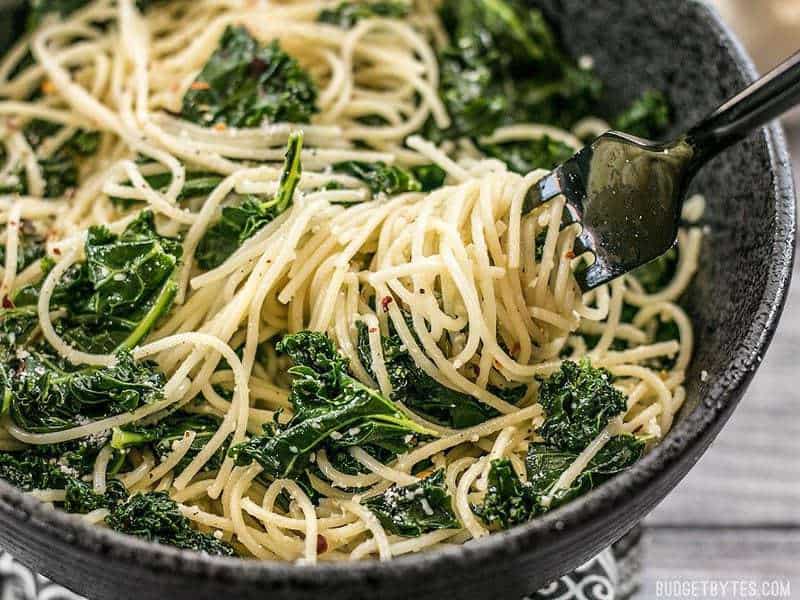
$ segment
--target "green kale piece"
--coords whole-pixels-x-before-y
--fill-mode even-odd
[[[43,196],[48,198],[61,196],[78,183],[78,162],[81,157],[92,155],[96,152],[99,144],[100,133],[79,130],[49,157],[39,159],[40,170],[45,183]],[[59,124],[39,119],[34,119],[26,125],[23,131],[27,141],[34,150],[38,148],[45,139],[57,133],[61,128]],[[12,175],[16,177],[16,183],[0,186],[0,193],[12,193],[27,194],[29,190],[27,178],[21,166]],[[5,151],[1,151],[0,159],[5,159]]]
[[[386,530],[391,533],[407,537],[416,537],[432,531],[442,529],[459,528],[460,524],[452,508],[452,499],[445,484],[445,474],[443,470],[439,470],[417,483],[404,487],[394,486],[379,496],[367,500],[364,505],[377,516]]]
[[[382,347],[385,364],[393,390],[392,400],[403,403],[408,408],[433,422],[447,427],[460,429],[477,425],[499,414],[496,410],[471,396],[443,385],[419,368],[396,332],[392,331],[389,336],[382,336]],[[360,360],[373,377],[371,351],[369,346],[368,327],[360,321],[357,325],[358,331],[358,350]],[[525,385],[509,388],[492,387],[489,391],[512,403],[516,403],[523,397],[526,390]]]
[[[409,192],[430,192],[442,186],[447,174],[439,167],[435,165],[424,165],[408,169],[394,165],[388,165],[382,162],[369,163],[354,161],[348,161],[334,165],[334,170],[354,177],[366,183],[373,194],[383,193],[390,196]]]
[[[17,452],[0,452],[0,477],[24,491],[42,490],[46,489],[65,490],[67,496],[61,506],[67,512],[85,514],[99,508],[112,508],[127,497],[127,491],[122,483],[114,479],[108,479],[106,494],[96,494],[89,483],[83,481],[81,477],[92,471],[95,457],[106,440],[85,439],[59,444],[40,446],[32,446]]]
[[[208,197],[225,177],[217,173],[202,171],[186,171],[185,176],[185,183],[177,197],[178,201],[200,197]],[[166,190],[172,181],[172,173],[166,172],[145,176],[144,178],[151,188],[162,192]],[[110,200],[117,206],[126,209],[138,203],[134,200],[111,196]]]
[[[487,156],[501,160],[506,163],[511,170],[524,175],[538,169],[545,169],[550,170],[570,158],[576,151],[570,146],[546,135],[535,140],[512,142],[500,144],[482,145],[481,149]]]
[[[522,482],[514,471],[510,461],[506,459],[492,460],[488,479],[487,492],[482,503],[473,509],[489,527],[504,529],[527,522],[533,518],[584,494],[634,464],[642,455],[645,443],[644,439],[631,435],[619,435],[611,438],[568,487],[556,489],[556,483],[564,472],[578,458],[578,453],[539,443],[530,445],[526,461],[527,482]]]
[[[196,435],[188,451],[175,468],[177,472],[182,471],[208,443],[220,426],[220,420],[212,416],[191,414],[179,411],[170,415],[163,420],[152,426],[143,426],[134,424],[114,429],[111,442],[113,448],[120,450],[147,445],[152,447],[157,457],[162,461],[173,451],[173,444],[183,439],[186,432],[193,431]],[[215,470],[219,468],[224,460],[228,445],[224,445],[204,466],[204,470]]]
[[[553,509],[587,492],[635,463],[643,454],[645,443],[643,438],[626,434],[612,437],[592,459],[587,466],[568,488],[554,490],[554,485],[563,473],[578,457],[578,453],[570,452],[545,444],[530,444],[526,461],[528,484],[539,497],[548,496],[549,500],[546,509]]]
[[[182,252],[181,244],[177,239],[161,236],[156,232],[152,212],[144,211],[118,236],[102,226],[90,227],[85,245],[86,261],[75,265],[64,274],[53,295],[51,307],[66,307],[67,315],[56,323],[58,331],[68,343],[85,351],[107,353],[135,347],[170,309],[177,290],[174,278]]]
[[[441,10],[443,22],[451,38],[451,45],[440,53],[441,80],[440,93],[452,119],[452,125],[446,132],[436,131],[428,132],[430,137],[478,137],[490,134],[500,126],[516,122],[538,122],[568,127],[591,111],[600,95],[603,86],[591,70],[579,68],[559,47],[555,37],[541,13],[520,0],[445,0]]]
[[[545,411],[546,419],[538,431],[546,443],[564,450],[580,452],[603,430],[611,419],[626,409],[626,397],[612,385],[610,373],[606,370],[592,367],[588,359],[583,359],[579,364],[571,361],[564,361],[560,370],[552,375],[541,384],[539,392],[539,402]]]
[[[487,492],[481,505],[473,507],[476,513],[488,526],[504,529],[527,522],[541,512],[538,496],[530,485],[521,481],[514,471],[511,462],[507,459],[500,459],[492,461],[487,482]]]
[[[106,492],[102,494],[97,494],[89,483],[73,478],[66,483],[66,497],[62,508],[69,513],[85,514],[100,509],[113,509],[128,498],[128,492],[124,485],[118,479],[111,479],[107,481]]]
[[[645,138],[654,138],[664,133],[668,127],[671,120],[669,104],[663,93],[652,90],[647,90],[613,121],[613,128],[630,134]]]
[[[318,448],[337,449],[359,446],[378,455],[396,455],[414,446],[421,437],[435,434],[414,423],[378,392],[360,383],[347,372],[348,360],[336,351],[331,340],[324,334],[306,331],[284,337],[275,348],[280,352],[287,354],[295,365],[288,371],[293,378],[290,396],[294,411],[291,421],[284,427],[276,426],[270,431],[232,448],[230,453],[241,467],[256,460],[264,469],[266,474],[275,478],[300,476],[309,465],[312,453]]]
[[[677,270],[678,260],[678,251],[677,247],[673,247],[664,254],[650,262],[636,269],[632,274],[639,282],[647,293],[652,294],[658,292],[669,284],[674,277]]]
[[[52,15],[62,18],[68,17],[74,12],[90,4],[91,0],[29,0],[30,7],[26,24],[26,30],[30,32],[36,29],[43,23],[45,19]],[[140,11],[144,11],[159,0],[137,0],[136,4]]]
[[[129,353],[124,351],[119,352],[114,366],[76,368],[60,358],[39,350],[28,350],[11,355],[0,368],[0,383],[3,387],[3,397],[10,397],[9,413],[13,421],[24,430],[38,433],[56,431],[78,426],[97,419],[132,411],[145,404],[152,404],[163,397],[164,376],[152,362],[135,362]]]
[[[26,232],[25,221],[23,224],[20,234],[21,242],[18,248],[16,267],[18,272],[20,272],[35,262],[45,256],[45,238],[34,232]],[[6,249],[4,244],[0,248],[0,265],[5,265]]]
[[[222,123],[232,127],[257,127],[265,121],[276,122],[308,123],[316,110],[317,88],[309,75],[295,59],[281,49],[277,40],[264,47],[243,26],[229,26],[223,34],[218,48],[212,55],[184,97],[181,114],[184,119],[206,126]]]
[[[211,227],[202,239],[195,254],[198,264],[205,269],[213,269],[225,262],[243,243],[267,224],[285,212],[292,204],[294,195],[302,174],[301,155],[304,134],[298,132],[292,134],[289,139],[278,190],[273,198],[267,201],[262,201],[254,196],[247,196],[241,205],[223,207],[220,220]]]
[[[150,492],[132,496],[127,502],[119,504],[106,519],[107,526],[116,531],[139,537],[149,541],[212,555],[225,556],[234,556],[234,550],[230,545],[210,535],[201,533],[193,529],[188,519],[182,515],[177,504],[164,492]]]
[[[402,18],[408,15],[410,7],[408,3],[399,1],[379,1],[370,3],[348,2],[343,2],[332,8],[321,10],[316,21],[331,24],[346,29],[352,28],[359,20],[372,17],[391,18]]]
[[[446,172],[437,165],[431,164],[417,166],[410,169],[414,177],[420,182],[422,191],[427,192],[433,191],[443,186],[446,178]]]
[[[373,194],[383,193],[389,195],[395,195],[408,192],[418,192],[423,191],[422,183],[417,179],[411,171],[395,165],[388,165],[382,162],[370,163],[351,161],[334,164],[334,170],[357,178],[365,182]]]

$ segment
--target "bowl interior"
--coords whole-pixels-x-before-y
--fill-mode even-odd
[[[90,597],[213,598],[223,594],[259,599],[267,591],[275,598],[313,598],[322,593],[331,598],[435,598],[443,596],[516,598],[577,565],[628,530],[672,488],[697,459],[730,414],[766,348],[780,312],[790,276],[794,242],[794,198],[785,148],[777,127],[758,132],[705,167],[692,188],[706,196],[707,208],[702,222],[708,226],[698,273],[683,302],[696,328],[695,355],[686,380],[688,400],[667,440],[636,467],[580,500],[529,525],[470,545],[423,556],[401,558],[391,563],[311,568],[209,559],[154,546],[86,526],[73,517],[49,512],[0,483],[0,543],[9,545],[26,562]],[[620,108],[648,87],[666,92],[675,111],[677,133],[741,89],[755,74],[741,51],[705,5],[691,0],[543,0],[536,2],[556,24],[573,55],[590,55],[608,88],[611,108]],[[0,32],[18,30],[22,17],[4,9]],[[118,581],[131,581],[121,591]]]

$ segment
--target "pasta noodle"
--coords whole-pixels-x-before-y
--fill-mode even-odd
[[[190,429],[158,456],[147,447],[129,450],[121,468],[111,445],[103,446],[87,479],[96,494],[105,494],[113,477],[133,492],[164,492],[179,504],[181,514],[202,530],[234,544],[242,556],[307,562],[395,556],[480,537],[491,531],[474,510],[489,488],[492,461],[506,458],[524,480],[526,453],[546,415],[537,398],[540,383],[570,358],[589,357],[593,366],[607,368],[628,397],[628,408],[574,459],[546,498],[571,486],[614,433],[638,434],[655,443],[667,433],[685,397],[684,374],[692,357],[692,322],[677,302],[697,271],[702,233],[696,225],[681,230],[676,274],[664,288],[649,293],[632,274],[583,295],[573,277],[576,226],[562,227],[563,197],[524,214],[525,194],[547,171],[519,175],[475,146],[553,139],[573,150],[609,125],[596,118],[580,120],[571,131],[535,122],[503,126],[473,142],[435,142],[425,136],[427,122],[446,130],[453,122],[439,91],[442,76],[436,54],[446,35],[431,10],[416,6],[407,19],[372,16],[347,29],[318,21],[319,13],[336,3],[313,0],[290,2],[209,1],[156,3],[143,14],[132,0],[97,0],[63,19],[49,19],[7,55],[0,66],[0,141],[4,147],[0,186],[27,181],[26,192],[0,195],[5,255],[0,293],[5,299],[40,281],[36,330],[57,355],[79,367],[115,367],[118,354],[77,349],[59,324],[65,315],[56,308],[58,287],[85,260],[84,244],[97,224],[119,235],[145,207],[154,214],[157,230],[181,240],[173,309],[131,351],[136,361],[153,360],[166,376],[163,398],[132,410],[57,430],[31,431],[7,416],[0,426],[0,451],[75,441],[135,424],[152,425],[176,410],[216,419],[207,436]],[[430,436],[386,461],[356,444],[343,457],[318,449],[305,481],[265,477],[259,464],[241,467],[224,451],[292,418],[290,363],[274,347],[281,336],[305,330],[326,333],[349,362],[354,379],[386,398],[394,398],[391,358],[381,340],[392,334],[417,370],[435,385],[474,399],[487,418],[465,427],[446,425],[399,402],[397,409]],[[186,92],[203,88],[196,80],[228,26],[243,25],[261,45],[275,40],[310,73],[319,89],[317,112],[309,123],[268,122],[240,127],[191,123],[179,116]],[[245,197],[271,197],[281,192],[285,147],[298,130],[304,133],[303,172],[289,208],[260,226],[217,266],[201,268],[201,246],[223,211]],[[420,484],[433,469],[442,469],[458,524],[409,538],[396,535],[368,508],[370,500],[395,487]],[[383,193],[336,166],[349,161],[440,169],[446,179],[435,189]],[[56,155],[78,131],[99,131],[99,152],[82,158],[75,189],[47,200],[42,160]],[[26,222],[45,237],[48,261],[18,268]],[[19,129],[34,120],[50,121],[60,127],[34,149]],[[199,198],[183,198],[182,191],[199,171],[215,181]],[[656,339],[658,323],[673,323],[676,339]],[[36,491],[43,502],[64,502],[63,490]],[[511,402],[502,391],[525,385],[522,398]],[[110,512],[100,508],[84,518],[101,524]],[[692,222],[703,212],[700,199],[691,209]]]

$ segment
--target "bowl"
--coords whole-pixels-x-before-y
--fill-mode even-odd
[[[201,600],[225,597],[243,599],[358,599],[519,598],[585,562],[637,524],[688,472],[727,421],[759,365],[777,325],[791,277],[795,232],[795,207],[790,166],[783,136],[777,124],[760,130],[707,165],[693,187],[706,195],[708,229],[698,275],[682,302],[696,325],[696,353],[687,375],[687,402],[667,439],[631,469],[583,497],[528,524],[461,546],[379,562],[309,566],[207,557],[149,543],[85,524],[77,517],[58,512],[0,482],[0,544],[28,566],[90,598],[181,599]],[[718,17],[704,3],[686,0],[543,0],[537,3],[557,26],[574,55],[590,55],[611,92],[610,104],[620,107],[646,88],[664,89],[675,109],[679,127],[690,125],[756,77],[751,62]],[[23,16],[5,7],[2,28],[18,31]]]

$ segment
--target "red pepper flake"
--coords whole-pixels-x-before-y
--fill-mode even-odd
[[[383,312],[387,312],[389,304],[394,300],[391,296],[386,296],[381,299],[381,307],[383,311]]]
[[[213,128],[217,131],[221,131],[219,132],[226,130],[227,126],[225,123],[216,123]]]
[[[374,328],[369,328],[369,333],[377,333],[379,331],[378,328],[376,328],[372,327]]]
[[[190,85],[190,89],[197,91],[207,90],[210,89],[210,84],[206,82],[202,81],[195,81]]]
[[[326,539],[323,535],[319,534],[317,536],[317,554],[321,554],[325,553],[328,549],[328,544]]]
[[[4,295],[2,301],[2,307],[5,309],[11,309],[15,308],[15,306],[13,302],[9,297],[8,295]]]
[[[53,249],[53,253],[58,256],[62,255],[61,254],[61,250],[57,247],[54,247]]]
[[[574,251],[570,250],[565,253],[565,257],[568,259],[573,259],[575,258],[575,254]]]

